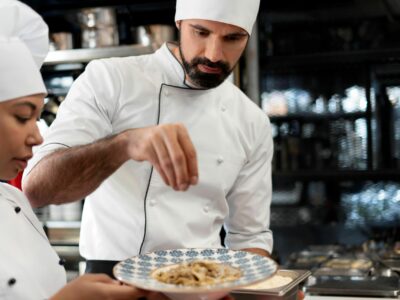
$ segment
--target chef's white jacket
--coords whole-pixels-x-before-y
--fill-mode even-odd
[[[1,241],[0,252],[0,300],[41,300],[48,299],[66,284],[66,275],[64,267],[60,263],[60,259],[51,247],[40,222],[34,214],[26,197],[17,189],[7,184],[0,183],[0,237]]]
[[[227,233],[226,244],[231,249],[255,247],[272,251],[272,234],[269,228],[269,212],[271,196],[271,163],[273,147],[269,120],[266,115],[235,86],[227,80],[217,88],[202,90],[191,89],[185,83],[183,69],[166,44],[153,54],[134,57],[105,59],[92,61],[81,76],[74,83],[67,97],[60,107],[56,119],[45,137],[45,141],[33,158],[26,173],[46,154],[57,149],[92,143],[99,139],[130,129],[165,123],[179,122],[185,124],[197,152],[199,171],[199,183],[185,192],[178,192],[165,185],[159,174],[146,162],[127,161],[90,195],[86,197],[83,213],[80,242],[81,255],[88,259],[111,260],[121,260],[131,256],[159,249],[198,247],[221,247],[219,232],[224,222]]]

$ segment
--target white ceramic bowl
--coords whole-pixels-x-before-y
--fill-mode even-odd
[[[272,259],[248,252],[242,251],[235,251],[222,248],[220,249],[200,249],[192,248],[190,249],[178,249],[157,251],[133,257],[118,263],[114,268],[114,276],[119,280],[127,284],[133,285],[142,289],[156,291],[163,293],[172,300],[215,300],[220,299],[233,290],[265,280],[276,273],[277,269],[277,265]],[[160,268],[185,262],[195,261],[196,260],[204,260],[227,264],[241,271],[241,277],[236,280],[208,286],[195,287],[181,286],[163,283],[153,278],[152,272]]]

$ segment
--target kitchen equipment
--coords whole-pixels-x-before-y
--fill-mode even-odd
[[[254,299],[261,300],[297,300],[297,293],[300,289],[300,285],[311,275],[311,272],[307,270],[286,270],[280,269],[276,274],[285,277],[289,277],[293,280],[291,282],[283,286],[275,288],[262,290],[258,289],[241,289],[235,290],[231,293],[234,298],[240,300],[250,300]]]
[[[393,271],[400,272],[400,260],[396,259],[384,259],[380,261],[383,263],[382,264],[389,268]]]
[[[175,40],[175,28],[171,26],[167,25],[164,25],[154,24],[149,26],[150,32],[152,38],[153,44],[156,48],[159,48],[163,43],[173,41]]]
[[[329,260],[323,263],[321,268],[316,269],[312,276],[319,277],[323,277],[340,276],[344,276],[356,278],[366,278],[370,272],[373,266],[373,262],[369,259],[365,258],[343,257],[338,257]]]
[[[152,24],[154,25],[143,26],[139,26],[134,28],[133,33],[135,36],[135,40],[137,44],[140,44],[145,46],[152,45],[154,49],[158,49],[163,43],[173,41],[175,40],[175,30],[172,26],[166,25]]]
[[[61,50],[73,49],[73,40],[72,33],[68,32],[58,32],[56,33],[51,33],[50,36],[50,51]]]
[[[49,240],[52,245],[56,244],[59,245],[79,245],[80,225],[81,223],[78,221],[69,222],[59,221],[47,221],[45,224],[45,229]]]
[[[371,276],[392,277],[398,277],[397,273],[393,270],[383,263],[382,258],[376,253],[372,250],[370,251],[366,251],[366,255],[373,261],[374,265],[370,273]]]
[[[311,294],[326,295],[360,296],[377,297],[396,297],[400,294],[399,285],[399,279],[396,277],[380,277],[366,278],[362,279],[349,277],[337,277],[335,278],[332,277],[328,278],[319,278],[312,284],[305,287],[306,292]]]
[[[305,250],[298,253],[295,253],[290,256],[288,266],[294,269],[307,269],[311,270],[319,267],[325,262],[334,257],[338,256],[338,252],[331,250]]]
[[[81,219],[82,205],[82,201],[77,201],[73,202],[59,205],[49,205],[50,209],[50,214],[49,216],[51,221],[80,221]]]
[[[109,7],[107,8],[90,8],[81,10],[79,14],[79,19],[81,27],[82,33],[82,48],[93,48],[115,46],[119,44],[118,30],[117,26],[115,10]]]

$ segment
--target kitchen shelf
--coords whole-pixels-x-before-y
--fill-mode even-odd
[[[49,11],[60,11],[72,9],[78,9],[92,7],[119,6],[128,5],[135,9],[135,11],[141,12],[148,11],[153,11],[158,10],[160,11],[168,9],[175,9],[175,0],[134,0],[136,1],[128,0],[87,0],[83,1],[79,0],[23,0],[25,3],[42,13]]]
[[[302,181],[365,181],[369,180],[374,181],[389,180],[400,181],[400,170],[356,170],[329,170],[326,169],[322,170],[308,170],[286,171],[273,171],[273,176],[274,180],[287,179]]]
[[[64,246],[79,245],[79,234],[81,225],[81,221],[46,221],[45,224],[45,230],[51,244],[54,245]]]
[[[86,49],[82,49],[60,50],[49,52],[44,62],[44,65],[69,64],[78,63],[86,63],[94,59],[97,59],[113,57],[119,57],[134,56],[153,53],[154,51],[153,46],[133,45],[128,46],[108,47],[102,48]]]
[[[301,113],[291,114],[283,116],[269,116],[270,121],[273,123],[277,123],[288,122],[296,120],[302,123],[309,122],[319,122],[337,120],[341,119],[352,120],[356,120],[360,118],[364,118],[368,117],[367,112],[355,112],[351,113],[326,113],[322,114],[310,113]]]
[[[277,70],[284,70],[287,68],[295,68],[299,67],[310,68],[333,65],[333,67],[337,68],[337,64],[341,64],[345,65],[352,64],[377,63],[394,63],[400,61],[400,49],[385,49],[383,50],[366,50],[342,52],[337,52],[321,53],[297,55],[270,56],[265,58],[262,69],[266,72]]]

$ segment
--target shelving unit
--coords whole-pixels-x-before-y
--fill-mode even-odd
[[[384,11],[378,9],[377,3],[363,3],[362,11],[355,1],[343,1],[339,3],[314,1],[286,7],[283,0],[282,5],[262,10],[258,28],[260,37],[259,42],[260,106],[269,113],[274,135],[273,190],[271,213],[271,227],[274,233],[274,246],[278,256],[284,261],[294,251],[304,250],[309,244],[335,244],[360,245],[363,241],[372,238],[368,233],[375,230],[384,232],[388,223],[379,228],[378,217],[385,215],[390,208],[396,210],[393,191],[400,183],[400,160],[395,158],[393,153],[395,135],[394,104],[388,100],[387,87],[400,87],[400,44],[390,36],[400,33],[398,28],[387,22]],[[361,108],[344,108],[342,103],[352,97],[346,92],[351,86],[362,90],[366,105]],[[330,102],[340,98],[342,107],[338,109],[328,109]],[[360,153],[360,142],[367,160],[359,164],[356,160]],[[363,126],[362,136],[356,127],[356,123]],[[323,108],[316,105],[317,99],[324,103]],[[306,94],[309,99],[299,99]],[[358,221],[354,221],[355,214],[359,216]],[[400,219],[390,224],[400,224]],[[385,208],[379,204],[385,202]],[[345,147],[350,142],[352,147]]]
[[[400,62],[400,49],[376,49],[374,50],[364,50],[343,52],[316,53],[300,55],[274,56],[267,56],[262,59],[262,69],[270,71],[291,68],[312,68],[324,66],[325,67],[337,67],[337,65],[344,65],[349,64],[353,65],[362,64],[360,65],[379,63],[396,63]]]
[[[309,122],[323,122],[335,120],[354,120],[368,117],[368,112],[354,112],[352,113],[328,113],[324,114],[308,113],[302,113],[290,114],[282,116],[269,116],[270,121],[273,123],[280,123],[289,122],[294,120],[298,121],[302,123]]]
[[[76,12],[81,9],[92,7],[113,7],[120,11],[124,11],[128,15],[131,22],[135,26],[151,24],[167,24],[174,25],[175,4],[175,0],[114,0],[87,0],[83,1],[75,0],[22,0],[42,15],[51,28],[58,28],[63,25],[60,23],[64,22],[66,14]]]
[[[113,57],[123,57],[139,55],[148,54],[154,52],[153,46],[135,45],[131,45],[129,46],[107,47],[103,48],[85,49],[81,49],[61,50],[49,52],[44,62],[45,65],[72,64],[77,63],[86,63],[94,59],[97,59]]]
[[[273,176],[275,180],[284,180],[307,181],[319,181],[332,182],[336,183],[339,181],[364,182],[365,181],[375,181],[398,180],[400,177],[400,170],[393,170],[389,169],[387,170],[359,170],[313,170],[291,171],[281,171],[273,172]]]

